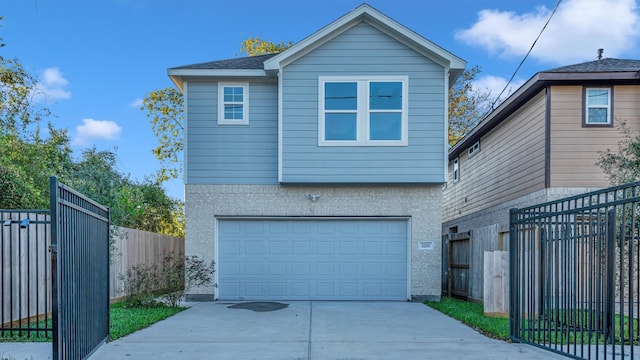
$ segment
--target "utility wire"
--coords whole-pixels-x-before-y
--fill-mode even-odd
[[[513,80],[523,64],[528,57],[531,52],[539,39],[545,30],[550,21],[556,12],[562,0],[558,0],[558,1],[549,17],[536,38],[532,44],[530,48],[520,63],[517,67],[509,80],[505,86],[500,93],[492,103],[489,111],[493,111],[496,103],[509,86]]]

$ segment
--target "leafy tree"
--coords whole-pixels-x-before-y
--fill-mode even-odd
[[[625,120],[619,122],[620,131],[623,139],[618,142],[618,151],[615,152],[610,149],[599,153],[599,159],[597,163],[607,176],[612,185],[616,185],[640,180],[640,134],[634,136],[634,132],[628,126]]]
[[[449,110],[448,108],[449,120],[448,139],[450,147],[454,145],[472,129],[478,124],[482,117],[490,111],[491,94],[487,91],[481,91],[473,87],[473,82],[481,70],[479,66],[475,66],[472,68],[464,71],[453,86],[449,91]]]
[[[54,174],[64,181],[68,176],[69,167],[72,162],[68,136],[66,131],[56,129],[49,123],[49,136],[45,138],[41,137],[38,130],[33,134],[27,134],[20,136],[14,133],[8,133],[0,134],[0,165],[3,169],[5,182],[0,186],[0,192],[6,192],[7,198],[0,202],[0,208],[34,208],[41,209],[48,208],[49,202],[49,177]]]
[[[12,133],[21,134],[25,132],[30,124],[37,123],[45,117],[50,115],[49,109],[38,107],[33,104],[33,98],[38,93],[37,80],[26,71],[17,59],[7,59],[0,55],[0,125],[2,133]]]
[[[285,42],[275,43],[270,41],[264,40],[258,37],[252,37],[242,41],[240,51],[240,52],[249,56],[256,56],[270,54],[279,53],[293,46],[293,42],[290,41],[286,43]]]
[[[158,173],[158,179],[163,182],[169,179],[174,179],[178,178],[182,168],[182,163],[179,156],[183,149],[183,127],[184,119],[183,98],[181,93],[176,89],[172,87],[168,87],[163,89],[153,91],[145,96],[141,110],[146,110],[147,117],[151,119],[152,130],[158,141],[158,146],[151,150],[162,165]]]
[[[169,197],[159,182],[148,180],[138,182],[131,179],[117,170],[117,156],[114,152],[106,150],[99,151],[94,148],[83,150],[81,159],[75,163],[71,174],[70,185],[77,190],[102,204],[110,207],[112,223],[115,225],[177,236],[184,236],[184,223],[182,213],[182,202]]]

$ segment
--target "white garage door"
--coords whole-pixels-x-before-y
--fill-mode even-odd
[[[407,300],[407,219],[297,219],[221,219],[218,223],[218,298],[224,300]]]

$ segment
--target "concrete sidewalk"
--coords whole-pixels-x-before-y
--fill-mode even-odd
[[[104,345],[91,356],[90,360],[138,359],[345,359],[567,359],[562,356],[527,345],[508,343],[488,338],[452,319],[420,303],[400,302],[301,302],[290,302],[285,309],[263,312],[229,308],[232,302],[195,303],[192,308],[143,330]],[[35,344],[39,346],[48,346],[48,354],[28,354],[28,347],[15,352],[1,350],[5,344],[0,343],[0,355],[13,360],[29,360],[50,359],[51,344]]]

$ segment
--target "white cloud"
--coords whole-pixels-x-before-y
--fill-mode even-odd
[[[566,0],[561,5],[535,46],[530,56],[543,61],[565,65],[574,62],[595,60],[597,48],[604,48],[604,57],[620,57],[626,50],[637,47],[640,36],[640,14],[635,0]],[[520,57],[524,56],[549,17],[552,10],[542,6],[528,13],[518,14],[514,12],[487,9],[479,11],[477,22],[469,28],[457,32],[456,37],[469,44],[481,47],[491,53],[507,58]]]
[[[43,70],[40,77],[40,81],[36,84],[36,88],[34,94],[34,101],[40,102],[62,100],[71,98],[71,92],[65,89],[69,84],[68,80],[63,77],[58,67],[52,67]]]
[[[143,105],[143,99],[141,98],[136,98],[134,101],[129,104],[130,107],[139,108]]]
[[[122,128],[115,122],[108,120],[97,120],[89,118],[82,119],[83,124],[76,127],[76,135],[73,141],[73,145],[78,145],[82,146],[87,145],[90,141],[95,139],[112,140],[117,140],[121,134]]]
[[[481,93],[490,93],[489,99],[494,99],[500,94],[507,84],[507,79],[502,77],[490,75],[486,75],[479,78],[472,83],[472,88]],[[501,100],[505,99],[522,85],[525,81],[515,78],[509,85],[501,96]],[[496,103],[499,104],[500,100]]]

